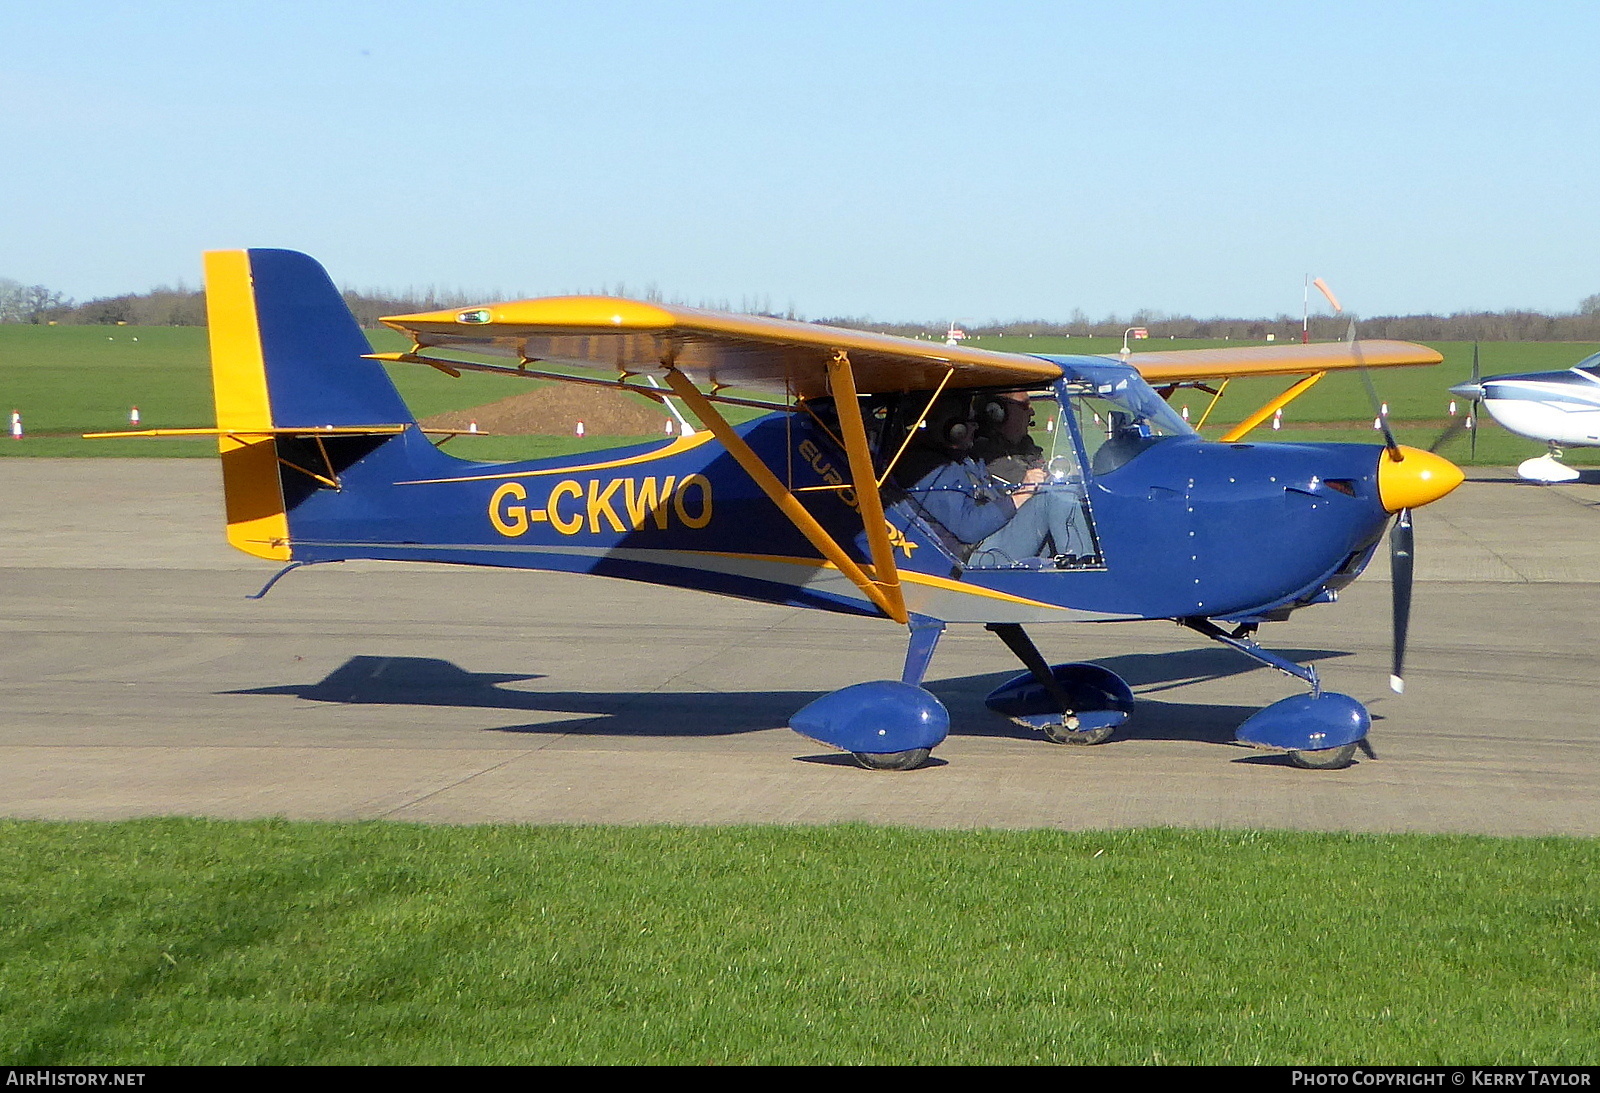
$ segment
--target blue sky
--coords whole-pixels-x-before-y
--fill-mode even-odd
[[[1586,3],[830,3],[82,3],[0,5],[0,275],[83,298],[197,280],[205,248],[281,245],[316,255],[342,285],[396,289],[431,285],[484,296],[654,289],[672,300],[890,319],[1093,318],[1145,308],[1204,316],[1298,314],[1304,274],[1322,275],[1357,314],[1525,307],[1562,312],[1600,289],[1600,4]]]

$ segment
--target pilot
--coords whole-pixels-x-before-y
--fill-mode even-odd
[[[983,397],[978,406],[978,429],[972,456],[985,464],[991,477],[1016,486],[1028,480],[1030,471],[1038,469],[1041,473],[1033,478],[1034,483],[1044,481],[1045,454],[1028,432],[1033,424],[1033,409],[1028,393],[1024,391],[1011,391]]]
[[[914,446],[907,452],[899,477],[915,483],[905,492],[955,540],[970,567],[1005,567],[1025,565],[1031,560],[1053,558],[1058,567],[1072,564],[1078,553],[1073,547],[1086,542],[1078,499],[1072,491],[1046,488],[1047,476],[1042,466],[1027,466],[1016,483],[999,482],[990,474],[987,464],[973,455],[979,437],[981,408],[969,395],[944,396],[929,414]],[[1017,410],[1006,409],[1007,420],[1020,423],[1007,428],[1004,422],[994,422],[996,442],[1007,442],[1018,452],[1033,444],[1027,436],[1028,408],[1024,392],[1020,399],[1004,398]]]

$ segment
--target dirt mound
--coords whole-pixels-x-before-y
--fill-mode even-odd
[[[580,420],[584,425],[585,435],[626,436],[665,435],[671,418],[666,408],[640,396],[611,389],[558,382],[474,408],[433,415],[420,421],[426,428],[465,429],[475,420],[481,432],[508,435],[573,435]]]

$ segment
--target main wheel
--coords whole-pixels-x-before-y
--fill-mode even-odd
[[[892,753],[876,753],[852,752],[853,758],[862,767],[871,770],[896,771],[906,771],[915,769],[920,766],[928,759],[931,752],[931,748],[918,748]]]
[[[1297,751],[1291,750],[1288,754],[1294,764],[1305,769],[1326,770],[1334,770],[1343,769],[1351,765],[1357,746],[1356,742],[1333,748],[1307,751]]]
[[[1043,733],[1048,740],[1056,744],[1089,745],[1101,744],[1110,738],[1116,726],[1102,726],[1090,729],[1069,729],[1060,722],[1052,722],[1043,726]]]

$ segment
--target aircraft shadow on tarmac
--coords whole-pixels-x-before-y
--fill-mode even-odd
[[[790,715],[825,691],[544,691],[503,686],[548,678],[534,673],[471,672],[441,658],[354,656],[319,682],[230,691],[226,694],[288,696],[323,703],[505,710],[567,715],[559,720],[501,726],[487,731],[512,733],[708,737],[758,731],[786,725]],[[1226,649],[1199,649],[1186,652],[1113,656],[1095,661],[1125,678],[1140,699],[1132,723],[1117,737],[1232,743],[1234,729],[1260,707],[1172,702],[1152,697],[1175,688],[1262,669]],[[984,696],[1017,673],[1001,672],[928,680],[925,685],[950,709],[953,735],[1034,738],[1036,734],[990,712],[983,705]],[[1325,650],[1283,650],[1281,654],[1303,664],[1348,655]]]

